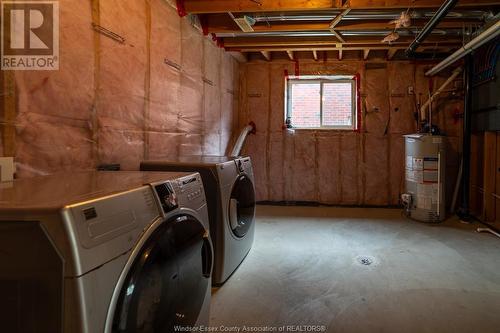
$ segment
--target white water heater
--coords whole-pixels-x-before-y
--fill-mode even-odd
[[[402,200],[405,206],[407,215],[412,218],[424,222],[439,222],[445,219],[446,215],[445,204],[445,176],[446,162],[445,137],[428,134],[412,134],[410,135],[405,135],[406,166],[405,171],[405,194],[402,195]]]

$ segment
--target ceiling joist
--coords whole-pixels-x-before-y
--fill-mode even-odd
[[[310,38],[281,38],[277,37],[273,38],[254,38],[242,37],[240,38],[229,38],[225,40],[224,46],[227,48],[242,48],[251,46],[254,47],[291,46],[309,46],[316,50],[315,46],[336,46],[347,45],[351,46],[356,45],[362,45],[366,48],[372,46],[381,46],[386,49],[392,46],[408,45],[412,38],[410,37],[402,37],[390,44],[383,44],[379,42],[381,38],[373,37],[351,37],[344,43],[338,43],[333,37],[327,38],[318,38],[314,37]],[[429,38],[421,44],[433,46],[437,44],[439,46],[459,46],[462,40],[458,38],[437,39],[436,37]]]
[[[288,32],[292,31],[296,32],[307,31],[329,31],[329,22],[318,22],[290,21],[288,22],[276,22],[269,25],[260,23],[252,27],[255,32]],[[394,24],[389,24],[389,20],[382,20],[358,21],[350,20],[348,21],[341,21],[336,27],[337,30],[345,31],[368,30],[390,30],[394,29]],[[224,17],[220,17],[217,13],[217,17],[212,17],[212,15],[208,15],[207,23],[206,27],[209,33],[237,33],[241,31],[239,27],[235,25],[233,21]],[[437,29],[462,29],[464,25],[474,25],[479,26],[480,22],[476,20],[443,20],[437,27]],[[411,28],[409,29],[422,28],[427,21],[423,19],[413,20]]]
[[[186,13],[196,14],[211,13],[242,12],[281,11],[327,10],[334,9],[343,7],[343,0],[282,0],[280,1],[268,0],[182,0],[177,2]],[[398,8],[407,8],[409,4],[413,8],[434,8],[438,7],[442,4],[442,0],[420,0],[409,3],[407,0],[349,0],[348,5],[349,9]],[[500,0],[461,0],[457,7],[499,5]]]
[[[267,61],[271,61],[271,52],[269,51],[261,51],[261,53]]]
[[[240,52],[259,52],[268,62],[274,58],[272,52],[284,52],[275,55],[275,59],[283,58],[285,52],[290,60],[302,59],[304,54],[293,54],[298,51],[308,51],[308,57],[318,61],[318,52],[336,50],[340,59],[345,58],[345,52],[349,52],[348,58],[355,54],[361,59],[378,58],[386,56],[388,60],[393,59],[399,50],[406,49],[441,5],[444,0],[413,0],[410,5],[407,0],[216,0],[178,0],[179,12],[199,14],[205,32],[212,33],[219,39],[227,51]],[[500,11],[500,0],[460,0],[458,7],[462,7],[449,13],[419,47],[418,52],[435,54],[438,58],[455,50],[462,45],[464,28],[476,29],[485,24],[485,19]],[[389,36],[393,37],[396,30],[399,35],[390,43],[384,42],[385,37]],[[404,17],[401,8],[406,9],[409,4],[412,12]]]
[[[340,22],[344,17],[346,15],[349,13],[350,9],[346,9],[341,13],[335,17],[335,18],[329,25],[329,29],[333,31],[334,29]]]

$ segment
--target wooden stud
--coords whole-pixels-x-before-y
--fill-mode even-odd
[[[484,194],[483,216],[486,221],[495,221],[496,199],[494,195],[496,191],[496,182],[494,181],[496,178],[496,155],[497,149],[496,145],[497,141],[497,136],[496,132],[484,132],[484,169],[483,178]]]
[[[271,61],[271,52],[269,51],[261,51],[261,54],[265,57],[267,61]]]
[[[500,183],[500,133],[497,132],[497,140],[496,149],[497,147],[496,156],[496,188],[495,195],[496,193],[495,200],[495,210],[496,214],[495,218],[495,222],[500,223],[500,196]]]
[[[318,61],[318,55],[316,50],[311,51],[313,52],[313,57],[315,61]]]
[[[343,17],[352,9],[348,8],[335,17],[333,21],[330,23],[329,28],[330,30],[334,31],[334,29],[340,22],[343,18]]]
[[[370,49],[364,49],[363,52],[363,59],[366,60],[367,60],[370,52]]]
[[[289,59],[293,61],[294,59],[294,51],[287,50],[286,52],[289,58]]]
[[[2,71],[2,90],[3,100],[0,106],[0,116],[3,121],[0,124],[0,132],[2,137],[3,149],[3,156],[15,157],[16,151],[16,128],[15,126],[17,113],[16,106],[16,94],[15,71]]]
[[[98,114],[100,107],[101,81],[100,77],[101,69],[101,34],[95,32],[93,33],[94,55],[94,75],[93,79],[94,83],[93,96],[93,103],[90,118],[91,127],[90,131],[92,146],[92,159],[95,166],[99,165],[101,160],[100,153],[100,124]],[[91,0],[92,16],[92,23],[100,25],[101,21],[100,16],[100,0]]]
[[[346,42],[343,38],[341,34],[337,31],[332,29],[331,31],[334,33],[336,38],[342,43],[346,43]]]
[[[399,49],[388,49],[387,52],[387,58],[388,60],[392,60],[392,59],[398,50]]]
[[[151,45],[152,23],[152,18],[151,5],[150,0],[147,0],[144,2],[145,6],[145,11],[146,49],[146,65],[145,69],[144,92],[144,105],[143,116],[144,120],[143,127],[143,138],[144,142],[143,149],[143,155],[146,160],[150,159],[149,158],[150,144],[150,128],[149,128],[151,108],[150,109],[151,89]]]

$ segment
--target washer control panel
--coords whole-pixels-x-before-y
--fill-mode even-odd
[[[203,184],[200,175],[197,173],[187,177],[182,178],[177,181],[178,192],[178,196],[190,203],[191,206],[197,203],[201,206],[205,203],[205,194]]]
[[[206,199],[202,180],[199,173],[194,173],[174,180],[153,184],[153,187],[159,203],[160,204],[164,214],[166,214],[180,207],[190,207],[193,209],[197,209],[205,205]]]

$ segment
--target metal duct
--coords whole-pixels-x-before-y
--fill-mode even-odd
[[[500,20],[497,20],[495,24],[492,25],[468,43],[456,51],[451,55],[447,58],[442,61],[434,67],[425,73],[426,76],[431,76],[436,74],[447,67],[452,64],[456,61],[462,58],[481,46],[500,35]]]
[[[447,14],[456,4],[459,0],[447,0],[438,10],[434,16],[433,16],[423,28],[421,32],[417,35],[414,41],[413,41],[405,52],[406,56],[411,56],[417,48],[434,29],[437,25]]]
[[[252,15],[256,22],[269,22],[292,21],[331,21],[342,12],[334,9],[333,11],[298,12],[273,13],[261,14]],[[351,10],[347,15],[343,17],[343,20],[391,20],[399,18],[401,14],[401,10]],[[454,10],[456,11],[451,11],[446,14],[446,19],[463,19],[482,20],[491,15],[491,13],[484,11]],[[413,19],[430,18],[436,15],[437,12],[431,11],[414,10],[410,14]],[[248,16],[252,16],[251,14],[247,14]]]
[[[335,36],[335,33],[328,30],[323,31],[271,31],[251,32],[247,33],[243,32],[221,33],[217,33],[216,36],[221,38],[240,37],[314,37]],[[338,32],[343,36],[385,36],[393,30],[344,30],[339,29]],[[437,29],[431,32],[432,35],[449,36],[462,36],[463,31],[460,29]],[[411,30],[402,30],[397,32],[401,36],[413,36],[417,34],[422,30],[419,29],[415,29]]]

